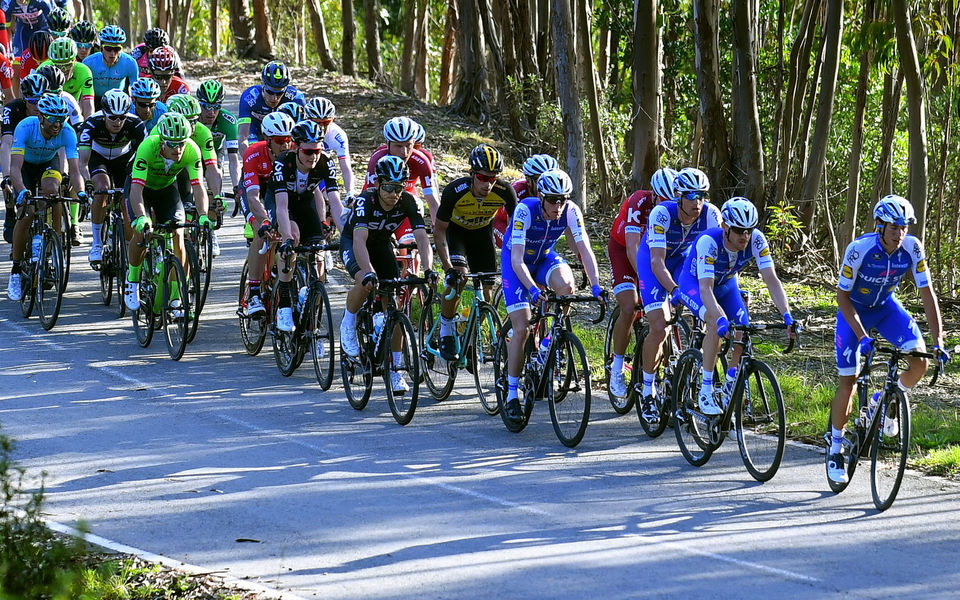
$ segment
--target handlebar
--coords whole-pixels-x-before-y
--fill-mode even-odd
[[[892,360],[897,361],[901,358],[906,357],[917,357],[935,361],[935,371],[930,384],[934,385],[942,372],[942,365],[934,353],[917,351],[903,351],[896,347],[878,346],[875,341],[873,346],[865,358],[863,365],[858,375],[858,379],[866,376],[869,372],[874,360],[876,354],[885,354],[891,356]]]
[[[547,303],[555,303],[559,305],[578,303],[595,302],[599,304],[600,308],[598,318],[591,320],[591,324],[599,324],[605,319],[606,313],[606,304],[602,299],[589,295],[557,295],[551,290],[546,290],[541,297],[542,299],[537,308],[538,314],[531,319],[530,324],[534,325],[539,318],[543,315],[542,307]]]
[[[736,324],[730,324],[730,331],[740,331],[749,334],[753,334],[768,330],[783,330],[792,329],[795,334],[795,338],[790,338],[784,353],[787,354],[797,348],[801,348],[800,337],[800,332],[803,328],[801,322],[795,322],[788,327],[785,323],[753,324],[744,325]]]

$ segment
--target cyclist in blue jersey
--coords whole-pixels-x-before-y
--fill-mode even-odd
[[[742,349],[739,345],[734,346],[733,367],[729,370],[723,392],[716,392],[713,382],[720,338],[728,335],[731,322],[741,325],[749,325],[749,316],[739,287],[737,274],[754,260],[775,306],[783,316],[790,338],[796,338],[796,328],[785,292],[776,272],[767,241],[762,232],[757,229],[758,213],[752,202],[742,197],[732,197],[721,208],[723,226],[706,230],[696,239],[685,260],[679,275],[678,288],[675,297],[682,302],[707,325],[703,344],[702,383],[698,401],[700,409],[706,415],[721,414],[730,397]]]
[[[537,184],[537,195],[517,203],[501,251],[501,266],[504,298],[514,333],[508,345],[508,373],[507,416],[514,420],[522,420],[523,411],[518,390],[518,382],[524,359],[524,348],[529,331],[531,315],[531,304],[541,299],[541,287],[546,287],[561,295],[573,293],[576,288],[574,275],[566,261],[553,249],[560,236],[565,234],[573,239],[579,252],[581,261],[592,285],[592,292],[595,297],[606,300],[606,293],[600,286],[596,260],[583,224],[583,216],[578,206],[568,201],[574,189],[570,177],[561,169],[552,169],[541,174]]]
[[[122,49],[127,41],[127,35],[123,29],[115,25],[108,25],[100,31],[100,38],[101,50],[87,57],[83,62],[92,72],[95,100],[95,104],[98,109],[101,105],[101,100],[105,92],[111,89],[118,88],[125,91],[138,79],[139,71],[137,62]]]
[[[272,61],[263,68],[261,75],[262,83],[248,88],[242,93],[239,104],[238,127],[239,155],[243,155],[248,144],[261,139],[260,123],[264,117],[285,102],[294,102],[302,106],[306,105],[304,94],[291,84],[286,66],[282,62]]]
[[[14,29],[11,41],[11,49],[13,56],[18,57],[26,50],[31,36],[35,32],[49,29],[47,19],[53,8],[52,4],[42,0],[1,0],[0,8],[5,14],[8,27]]]
[[[64,126],[69,111],[62,98],[54,94],[46,93],[38,101],[39,116],[26,117],[16,128],[11,153],[11,183],[17,198],[18,209],[22,210],[26,196],[39,186],[43,196],[52,197],[59,195],[63,169],[58,151],[63,149],[69,168],[71,184],[79,199],[85,199],[84,187],[78,160],[77,135],[73,128]],[[27,207],[14,228],[13,265],[8,286],[8,299],[19,300],[22,296],[20,276],[21,263],[29,238],[29,230],[34,217],[33,207]],[[59,229],[61,221],[59,215],[59,204],[54,213],[54,228]]]
[[[848,480],[842,453],[843,432],[850,414],[861,357],[869,352],[874,342],[868,332],[874,328],[891,343],[904,351],[925,351],[926,346],[918,325],[894,293],[902,278],[910,271],[920,295],[938,359],[943,363],[950,359],[944,348],[943,327],[937,296],[934,292],[922,243],[918,238],[907,233],[909,225],[916,223],[913,207],[904,197],[889,195],[882,198],[874,207],[875,231],[861,236],[850,243],[846,248],[838,284],[835,346],[839,383],[831,409],[831,445],[827,464],[828,476],[833,482],[844,483]],[[928,365],[926,359],[910,356],[907,369],[901,373],[898,385],[905,394],[923,377]],[[884,434],[895,437],[899,432],[899,419],[889,415],[884,422]],[[874,396],[871,404],[878,402],[879,393]]]
[[[165,104],[158,101],[161,91],[159,85],[150,78],[139,78],[131,86],[130,93],[133,109],[132,114],[140,119],[144,123],[146,131],[149,134],[161,117],[168,110]]]
[[[667,323],[670,319],[670,300],[677,290],[677,280],[687,251],[697,236],[707,229],[719,227],[721,219],[719,210],[706,199],[710,186],[706,173],[698,169],[689,167],[681,170],[674,178],[673,190],[677,199],[660,203],[651,210],[646,229],[636,253],[637,281],[639,296],[650,328],[642,349],[642,380],[641,417],[648,422],[655,422],[659,417],[656,400],[655,376],[662,356],[662,347],[668,333]],[[626,393],[625,386],[621,390]]]

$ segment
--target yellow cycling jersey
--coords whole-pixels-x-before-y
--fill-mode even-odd
[[[500,208],[504,207],[508,213],[512,214],[517,202],[517,196],[512,186],[500,179],[495,182],[487,196],[481,199],[474,196],[472,186],[473,176],[466,176],[457,179],[448,184],[443,191],[437,216],[438,220],[450,222],[463,228],[473,230],[482,228],[490,224]]]

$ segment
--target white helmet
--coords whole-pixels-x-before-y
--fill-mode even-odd
[[[674,180],[674,190],[677,196],[681,196],[686,193],[693,192],[707,193],[710,188],[710,183],[708,177],[702,170],[688,166],[680,171]]]
[[[265,116],[262,121],[261,126],[261,132],[264,137],[277,137],[290,136],[295,124],[292,118],[285,113],[275,111]]]
[[[537,189],[540,195],[555,195],[569,196],[573,191],[573,184],[571,179],[567,173],[559,169],[553,169],[543,172],[540,176],[537,183]]]
[[[751,201],[744,197],[738,197],[731,198],[725,202],[721,209],[721,214],[725,223],[729,226],[745,229],[751,229],[757,226],[759,218],[757,209]]]
[[[132,101],[129,95],[120,89],[110,89],[102,95],[102,110],[107,115],[123,115],[129,112],[131,107]]]
[[[883,197],[877,203],[874,208],[874,215],[875,219],[900,226],[905,226],[917,223],[913,207],[909,201],[900,196],[891,194]]]
[[[419,125],[411,119],[407,117],[394,117],[387,121],[383,130],[383,135],[387,141],[396,142],[407,142],[416,138]]]
[[[535,154],[526,159],[522,167],[522,171],[525,176],[532,177],[537,177],[546,171],[551,170],[560,169],[560,165],[557,159],[548,154]]]
[[[328,99],[324,97],[314,97],[307,101],[305,107],[307,117],[313,119],[331,119],[335,117],[336,111],[334,104]]]
[[[656,171],[651,178],[651,190],[658,196],[670,200],[676,199],[677,195],[675,188],[675,181],[678,175],[677,171],[667,166]]]

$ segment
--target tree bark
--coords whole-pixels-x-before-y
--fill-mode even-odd
[[[659,56],[660,33],[657,21],[658,11],[658,0],[637,0],[634,5],[634,46],[632,60],[633,99],[632,144],[631,190],[646,188],[652,175],[660,166],[660,142],[659,137],[661,109],[661,72]]]
[[[740,193],[753,201],[761,212],[765,205],[764,186],[765,175],[764,160],[757,101],[756,57],[756,41],[752,24],[756,18],[752,13],[750,0],[733,0],[734,60],[733,142],[735,161],[737,168],[737,186],[734,193]]]
[[[603,131],[600,113],[599,88],[595,75],[596,71],[594,64],[591,37],[591,29],[592,17],[589,12],[586,1],[578,2],[579,14],[576,21],[578,45],[582,54],[581,66],[583,70],[581,78],[585,85],[590,113],[590,130],[599,181],[599,191],[600,207],[609,208],[613,202],[613,194],[608,156]]]
[[[521,64],[524,107],[527,124],[535,124],[543,99],[542,80],[537,58],[537,30],[535,26],[536,18],[536,8],[533,4],[534,0],[517,0],[516,5],[517,20],[515,24],[515,30],[519,43],[520,64]]]
[[[484,113],[486,103],[482,87],[486,76],[477,10],[475,0],[457,0],[457,45],[461,68],[457,92],[451,106],[454,111],[465,116],[478,116]]]
[[[255,48],[255,53],[259,58],[271,60],[275,57],[274,44],[272,28],[270,23],[267,5],[267,0],[254,0]]]
[[[871,199],[871,207],[881,197],[892,192],[892,165],[893,145],[895,138],[900,107],[903,81],[903,73],[899,69],[895,73],[887,73],[884,80],[881,132],[882,136],[880,150]],[[869,230],[873,228],[874,221],[871,209],[864,217],[865,228]]]
[[[380,21],[378,0],[364,0],[363,4],[364,8],[365,42],[367,61],[368,78],[373,81],[380,82],[385,82],[386,78],[384,74],[380,51],[380,42],[379,27]]]
[[[418,5],[417,24],[415,37],[417,41],[416,50],[416,59],[414,65],[414,93],[420,99],[426,101],[429,96],[429,84],[428,69],[429,47],[429,0],[420,0]]]
[[[528,134],[521,111],[526,100],[523,88],[523,78],[517,55],[518,31],[515,20],[515,14],[512,9],[510,0],[496,0],[496,11],[501,29],[501,36],[504,41],[503,48],[503,77],[505,98],[502,104],[508,113],[511,133],[516,139],[525,139]]]
[[[862,167],[861,162],[864,137],[864,123],[871,66],[874,54],[873,44],[866,41],[866,36],[861,34],[861,42],[866,44],[860,58],[860,67],[855,97],[854,118],[852,137],[852,145],[848,165],[848,182],[844,220],[841,225],[840,238],[840,247],[845,248],[854,239],[859,199],[860,176]],[[861,27],[861,33],[867,30],[873,22],[875,12],[875,0],[867,0],[863,21]]]
[[[162,28],[169,31],[170,12],[170,8],[168,0],[157,0],[157,6],[155,26]]]
[[[219,15],[220,11],[220,0],[210,0],[209,26],[210,30],[211,51],[214,58],[219,57],[220,53],[220,45],[219,41],[220,29]]]
[[[318,0],[306,0],[307,6],[309,11],[312,31],[317,52],[323,69],[329,71],[337,71],[337,65],[330,47],[321,6]]]
[[[917,223],[911,230],[923,241],[926,231],[927,197],[927,150],[924,87],[923,75],[920,68],[915,40],[913,35],[910,8],[905,0],[893,0],[892,8],[894,15],[898,53],[907,89],[907,95],[909,134],[909,177],[908,196],[915,210]]]
[[[479,12],[483,29],[484,41],[484,47],[489,50],[493,72],[487,79],[488,86],[492,82],[491,88],[496,94],[495,102],[498,103],[500,113],[506,115],[510,113],[507,98],[503,56],[501,41],[492,20],[489,0],[478,0]],[[485,112],[491,112],[491,106]]]
[[[704,167],[711,179],[711,187],[715,194],[723,198],[728,194],[728,187],[730,164],[729,139],[721,94],[719,70],[719,39],[718,25],[719,17],[717,0],[694,0],[695,64],[700,111],[703,122],[704,142]]]
[[[415,16],[417,9],[417,0],[407,0],[403,15],[404,21],[403,47],[401,56],[400,73],[400,87],[401,91],[409,95],[413,96],[415,92],[414,87],[414,52],[417,41],[415,38],[416,30]]]
[[[119,5],[119,24],[129,36],[128,40],[136,40],[135,36],[133,23],[133,8],[131,4],[131,0],[120,0]],[[134,42],[131,46],[137,45]]]
[[[343,34],[342,38],[341,59],[344,75],[352,76],[356,76],[356,63],[355,56],[356,50],[355,46],[356,42],[356,28],[354,20],[354,15],[353,0],[341,0],[341,22]]]
[[[179,25],[180,29],[180,46],[185,49],[186,45],[188,27],[192,17],[193,7],[193,0],[183,0],[181,5],[180,12],[181,12]]]
[[[569,2],[558,0],[552,3],[551,28],[556,54],[555,63],[562,117],[565,135],[567,172],[571,177],[574,187],[572,198],[586,214],[586,167],[583,140],[584,135],[581,111],[575,83],[576,79],[572,68],[576,64],[570,42],[573,38],[572,22]]]
[[[456,8],[456,0],[449,0],[446,14],[444,42],[441,56],[441,60],[438,104],[443,105],[450,103],[454,77],[455,76],[456,40],[458,33],[458,28]]]
[[[781,127],[783,117],[784,105],[782,94],[784,75],[784,65],[785,11],[784,2],[778,2],[777,29],[777,68],[775,80],[774,94],[776,109],[774,124],[771,156],[773,161],[770,171],[776,178],[779,173],[779,151]],[[772,185],[764,200],[772,200],[776,189],[776,185]]]
[[[241,57],[245,57],[250,56],[254,48],[251,29],[252,25],[249,15],[249,5],[247,0],[228,0],[228,10],[230,18],[230,26],[236,48],[236,54]]]

